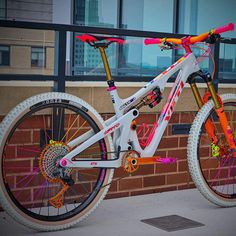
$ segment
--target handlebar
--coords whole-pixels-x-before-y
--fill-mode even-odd
[[[233,31],[234,29],[234,24],[232,23],[227,24],[229,25],[222,26],[218,28],[210,30],[209,32],[206,32],[197,36],[195,36],[191,37],[191,36],[180,39],[176,38],[161,38],[145,39],[144,41],[145,45],[154,44],[161,44],[162,42],[166,42],[173,43],[177,45],[183,44],[181,45],[184,45],[187,41],[188,45],[203,41],[203,40],[207,39],[209,35],[214,34],[218,34],[223,33],[229,31]]]

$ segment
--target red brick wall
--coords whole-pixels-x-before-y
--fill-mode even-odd
[[[157,164],[140,166],[138,170],[130,176],[121,168],[115,170],[114,181],[111,185],[107,198],[113,198],[160,192],[184,189],[195,187],[191,179],[188,171],[186,158],[187,152],[186,146],[187,144],[187,135],[172,135],[172,125],[177,124],[182,124],[191,123],[194,117],[194,112],[182,112],[173,114],[173,115],[165,132],[158,149],[155,155],[159,155],[163,157],[175,157],[178,159],[177,163],[169,164]],[[34,160],[31,156],[27,161],[25,156],[22,160],[22,158],[13,147],[11,150],[11,156],[17,158],[17,162],[14,163],[14,171],[19,169],[18,173],[14,173],[14,176],[9,176],[9,180],[15,187],[17,192],[21,188],[20,198],[27,202],[31,202],[34,201],[34,192],[37,191],[37,184],[34,180],[32,183],[32,189],[17,186],[17,179],[27,174],[26,172],[32,171],[34,167]],[[20,140],[28,138],[33,142],[38,134],[39,133],[37,125],[38,123],[40,126],[40,119],[36,119],[32,127],[32,130],[25,130],[23,126],[22,129],[23,135],[19,133],[19,137],[16,137],[15,143],[17,144],[21,141]],[[147,123],[151,128],[151,124],[157,120],[157,115],[148,113],[149,114],[142,114],[137,120],[137,124]],[[112,115],[110,114],[102,114],[105,120]],[[121,179],[119,178],[126,176],[126,178]],[[91,185],[93,183],[87,183]]]
[[[157,164],[140,166],[138,170],[130,176],[121,168],[115,170],[114,179],[115,180],[112,184],[108,194],[106,198],[111,198],[124,197],[145,194],[191,188],[195,187],[189,174],[187,166],[187,141],[188,135],[172,135],[172,125],[177,124],[188,124],[192,122],[196,113],[192,112],[180,112],[172,115],[171,119],[159,145],[159,147],[155,155],[165,157],[177,157],[177,163],[167,164]],[[156,121],[158,115],[149,113],[147,114],[142,114],[137,120],[137,124],[147,123],[151,129],[151,124]],[[129,176],[126,178],[119,180],[122,176]],[[110,116],[103,114],[104,118]]]

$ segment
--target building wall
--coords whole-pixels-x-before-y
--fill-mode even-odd
[[[5,45],[10,47],[10,66],[0,66],[0,73],[5,74],[54,74],[54,31],[24,29],[6,28],[5,27],[0,29],[0,45]],[[45,67],[37,67],[31,66],[31,47],[40,47],[44,48],[45,52]]]
[[[52,9],[53,1],[51,0],[26,0],[28,1],[22,0],[16,0],[18,1],[12,0],[7,0],[7,18],[8,20],[27,21],[48,22],[52,22]]]

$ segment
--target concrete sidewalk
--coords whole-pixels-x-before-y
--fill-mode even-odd
[[[200,195],[196,189],[168,192],[125,198],[107,200],[103,201],[99,207],[91,214],[87,220],[70,229],[56,232],[36,232],[28,229],[16,223],[9,216],[4,213],[0,213],[0,236],[7,236],[33,235],[44,236],[92,236],[134,236],[164,236],[168,235],[175,236],[236,236],[236,208],[220,208],[210,203]],[[165,231],[144,223],[140,221],[144,219],[165,216],[169,215],[178,215],[204,224],[205,226],[170,232]]]

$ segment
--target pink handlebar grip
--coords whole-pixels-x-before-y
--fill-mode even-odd
[[[233,31],[234,29],[234,24],[233,23],[229,23],[229,24],[218,28],[213,31],[215,32],[213,33],[218,34],[229,31]]]
[[[154,44],[158,44],[162,43],[161,38],[155,38],[151,39],[145,39],[144,42],[145,45]]]

